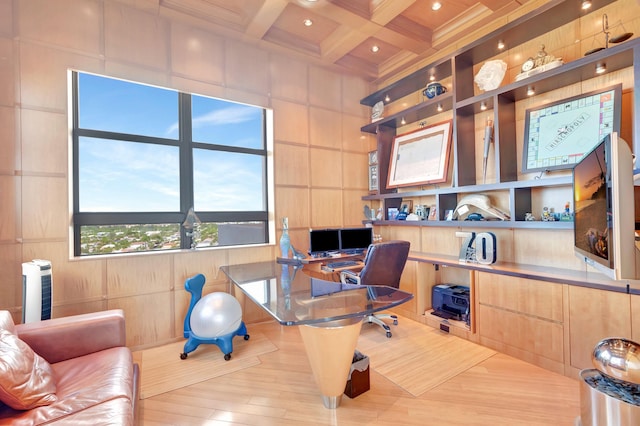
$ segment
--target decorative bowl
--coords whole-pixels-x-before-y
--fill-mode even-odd
[[[446,92],[446,87],[442,86],[442,84],[438,82],[432,82],[427,85],[423,92],[423,95],[430,99],[431,99]]]
[[[596,345],[592,354],[592,361],[596,369],[608,376],[617,379],[636,384],[640,384],[640,345],[624,338],[615,337],[603,339]]]

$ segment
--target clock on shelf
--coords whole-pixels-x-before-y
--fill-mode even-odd
[[[562,58],[556,58],[552,55],[549,55],[545,50],[545,46],[541,45],[536,57],[530,57],[524,61],[521,67],[521,73],[515,77],[515,82],[531,76],[557,67],[563,64]]]

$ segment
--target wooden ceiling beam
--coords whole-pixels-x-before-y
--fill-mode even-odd
[[[250,23],[247,27],[245,32],[248,36],[262,39],[283,11],[288,4],[288,0],[269,0],[264,2],[255,15]]]

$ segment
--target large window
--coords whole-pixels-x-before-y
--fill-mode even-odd
[[[101,254],[216,246],[231,246],[269,242],[269,208],[273,184],[270,178],[272,139],[271,111],[262,108],[79,72],[73,72],[73,201],[74,255],[80,256]]]

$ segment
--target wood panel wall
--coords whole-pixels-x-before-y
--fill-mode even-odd
[[[133,2],[82,0],[28,0],[0,0],[0,231],[0,309],[9,309],[19,321],[22,301],[21,264],[36,258],[52,260],[54,287],[54,317],[113,308],[124,309],[127,320],[127,344],[137,349],[180,338],[189,298],[183,286],[186,278],[198,272],[207,276],[206,292],[227,290],[226,280],[217,272],[220,265],[274,259],[278,253],[275,245],[246,248],[205,250],[72,259],[70,243],[70,156],[68,92],[68,70],[79,70],[272,108],[274,117],[275,217],[278,238],[282,217],[288,216],[294,246],[307,251],[309,227],[361,226],[363,203],[360,199],[367,191],[367,154],[375,145],[373,138],[358,131],[370,113],[358,101],[373,90],[365,80],[265,50],[255,45],[229,39],[135,7]],[[258,321],[264,318],[260,310],[244,299],[245,321]]]
[[[306,249],[309,227],[352,226],[361,224],[363,203],[360,199],[367,191],[367,152],[376,147],[372,136],[358,131],[369,118],[370,110],[360,105],[359,100],[377,88],[358,78],[264,49],[247,41],[237,41],[157,14],[151,3],[123,0],[0,0],[0,249],[0,309],[9,309],[19,320],[22,299],[21,263],[36,258],[50,259],[53,264],[54,292],[54,317],[113,308],[124,308],[127,320],[127,344],[139,349],[180,338],[189,295],[182,289],[185,278],[198,272],[207,275],[206,292],[227,290],[227,282],[217,273],[220,265],[273,259],[277,254],[276,246],[147,254],[80,259],[70,258],[70,156],[68,94],[68,70],[75,69],[273,108],[275,124],[275,220],[278,226],[282,217],[288,216],[294,246]],[[527,235],[527,231],[504,230],[500,251],[514,261],[534,258],[536,263],[555,265],[569,258],[548,253],[548,238],[554,238],[554,247],[567,247],[570,236],[567,232]],[[415,250],[447,252],[458,246],[452,229],[383,228],[375,231],[384,237],[410,239]],[[608,10],[611,26],[622,17],[627,31],[640,32],[638,5],[634,0],[621,0]],[[526,3],[510,14],[438,53],[446,54],[544,3],[540,0]],[[244,300],[246,322],[259,321],[263,314]],[[582,24],[595,39],[596,21]],[[567,33],[566,40],[577,37],[575,33]],[[424,65],[405,70],[407,74]]]

